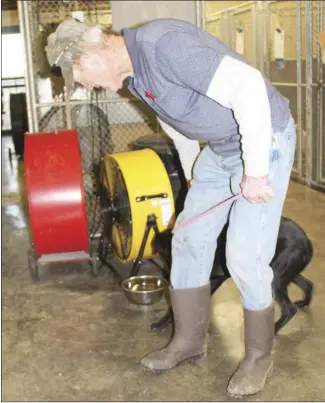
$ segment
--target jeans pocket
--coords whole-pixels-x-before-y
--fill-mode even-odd
[[[277,134],[276,133],[273,137],[272,142],[272,148],[270,157],[270,161],[269,180],[272,182],[276,172],[278,164],[278,161],[280,157],[280,149],[279,147]]]

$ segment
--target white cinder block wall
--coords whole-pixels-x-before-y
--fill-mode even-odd
[[[190,0],[184,1],[127,1],[113,0],[111,1],[112,17],[112,22],[113,30],[119,30],[124,27],[132,27],[157,18],[178,18],[195,23],[196,17],[195,1]]]
[[[113,0],[111,1],[112,17],[112,27],[114,31],[119,31],[123,28],[128,27],[134,27],[142,24],[148,21],[158,18],[178,18],[189,21],[195,24],[196,22],[196,6],[194,0],[180,1],[127,1]],[[133,104],[128,102],[121,103],[111,105],[110,112],[112,124],[139,123],[143,121],[142,116]],[[123,109],[123,113],[118,113]]]

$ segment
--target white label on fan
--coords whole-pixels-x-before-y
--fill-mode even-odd
[[[167,226],[169,223],[172,217],[173,213],[172,208],[172,204],[170,203],[168,204],[161,205],[162,220],[162,224],[163,226]]]
[[[170,198],[163,198],[165,199],[154,200],[151,202],[152,206],[166,205],[167,204],[169,205],[171,202]]]

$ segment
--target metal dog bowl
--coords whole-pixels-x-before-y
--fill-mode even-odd
[[[140,276],[136,276],[128,278],[122,281],[121,286],[125,293],[129,301],[134,304],[143,305],[151,305],[156,303],[164,296],[165,290],[168,285],[167,281],[163,278],[159,276],[151,275],[144,275]]]

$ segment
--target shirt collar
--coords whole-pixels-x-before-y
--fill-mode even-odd
[[[138,50],[136,38],[136,29],[126,28],[125,28],[121,30],[121,33],[123,37],[132,63],[134,73],[134,77],[138,75],[139,68],[138,65],[139,56],[138,58]]]

